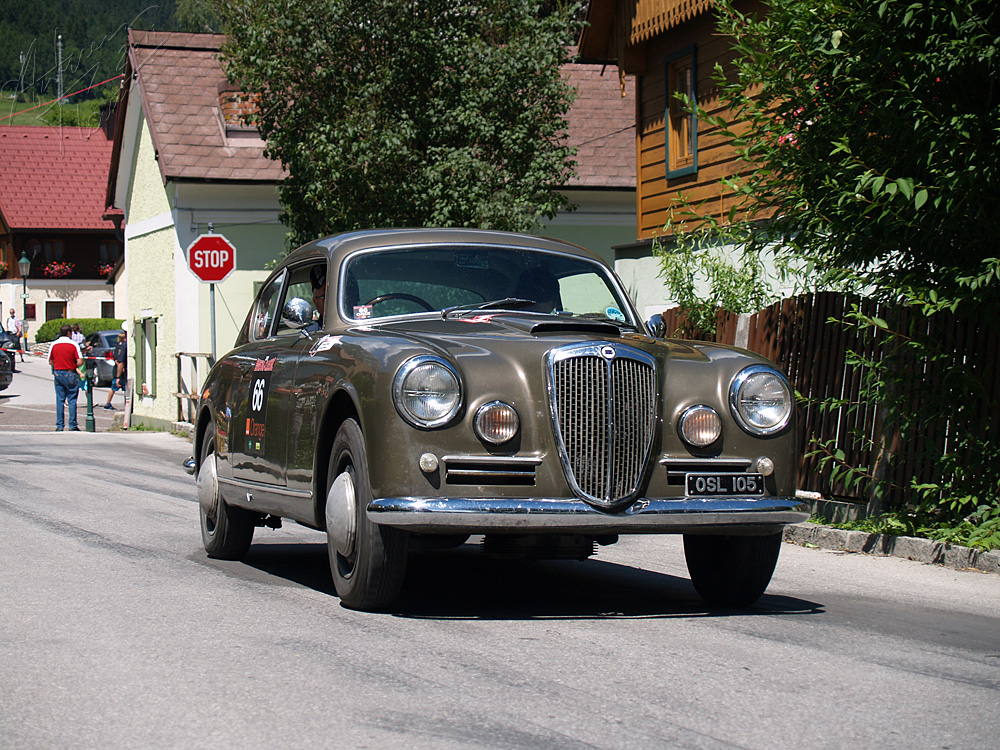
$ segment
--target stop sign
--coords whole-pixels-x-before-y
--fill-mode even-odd
[[[187,248],[189,269],[203,282],[217,283],[222,281],[235,269],[236,249],[223,235],[215,234],[204,234],[195,239]]]

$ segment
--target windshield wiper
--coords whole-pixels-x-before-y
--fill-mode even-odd
[[[493,309],[518,309],[530,306],[536,304],[537,301],[520,298],[509,297],[501,299],[485,302],[475,306],[459,305],[446,308],[441,311],[442,319],[447,319],[452,312],[470,312]]]

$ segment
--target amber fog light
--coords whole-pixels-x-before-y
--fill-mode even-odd
[[[682,414],[679,424],[679,432],[682,439],[691,446],[701,448],[712,444],[721,437],[722,427],[721,419],[716,411],[709,406],[697,405],[689,408]]]
[[[495,401],[484,405],[477,411],[474,421],[474,427],[477,435],[482,439],[490,443],[499,445],[510,440],[517,434],[519,427],[519,417],[513,407],[500,401]]]

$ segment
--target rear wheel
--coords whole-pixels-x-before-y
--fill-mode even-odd
[[[372,499],[365,446],[362,433],[356,421],[349,419],[340,428],[335,438],[328,469],[327,503],[325,512],[330,566],[337,593],[344,605],[350,608],[369,611],[380,609],[395,599],[402,587],[407,561],[408,534],[398,529],[374,524],[367,517],[366,509]]]
[[[221,495],[219,489],[216,459],[214,425],[210,425],[203,439],[202,456],[197,480],[202,538],[205,549],[210,558],[232,560],[243,559],[251,544],[256,524],[256,514],[241,508],[227,505]]]
[[[750,606],[763,594],[769,583],[778,558],[782,541],[782,533],[762,536],[702,535],[684,535],[685,558],[692,582],[699,595],[710,605],[721,606]]]

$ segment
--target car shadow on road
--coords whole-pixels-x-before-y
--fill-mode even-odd
[[[697,595],[688,579],[593,558],[585,561],[523,561],[486,556],[473,543],[450,550],[411,553],[404,588],[399,598],[385,610],[388,614],[406,618],[496,620],[700,617],[821,614],[824,605],[791,597],[766,594],[752,607],[735,609],[708,608]],[[279,579],[336,597],[329,571],[326,544],[256,544],[240,564],[264,576],[251,575],[255,580]]]

